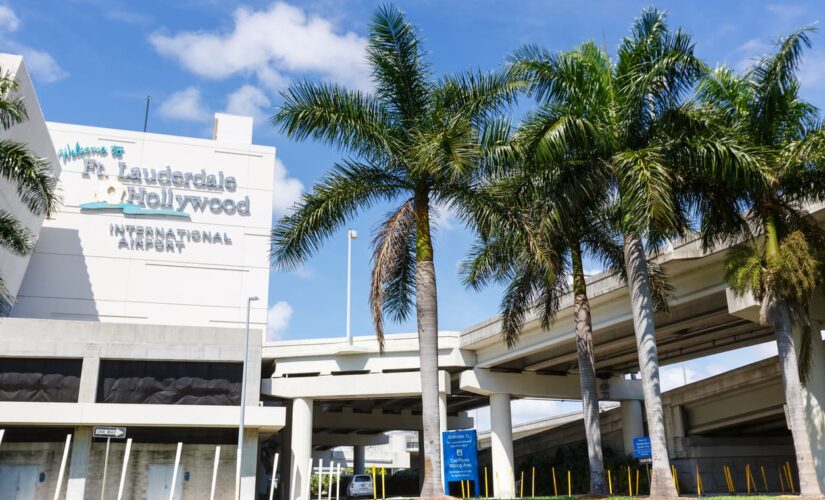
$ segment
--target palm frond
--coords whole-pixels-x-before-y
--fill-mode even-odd
[[[4,210],[0,210],[0,246],[8,250],[16,255],[27,255],[34,249],[34,236],[21,222],[10,213]]]
[[[33,214],[50,216],[55,213],[62,202],[58,192],[57,181],[52,172],[51,164],[48,160],[39,157],[30,151],[25,144],[20,143],[10,140],[0,140],[0,175],[15,185],[18,196]]]
[[[381,156],[391,157],[395,148],[396,134],[388,112],[378,100],[359,91],[349,90],[333,84],[305,82],[295,84],[283,93],[284,101],[271,119],[272,124],[293,139],[301,141],[309,138],[369,157]]]
[[[0,79],[0,127],[5,130],[26,120],[28,117],[24,99],[20,96],[14,95],[19,87],[19,83],[11,77],[9,72],[2,72]]]
[[[396,323],[407,319],[414,306],[416,265],[415,246],[416,222],[412,199],[405,201],[397,210],[390,213],[379,226],[373,239],[373,265],[370,296],[370,304],[380,350],[384,350],[384,339],[383,316],[387,313]]]
[[[384,102],[405,128],[412,129],[423,114],[429,102],[431,85],[429,67],[422,57],[421,41],[415,27],[407,21],[402,11],[395,6],[387,4],[378,8],[369,27],[369,38],[367,50],[367,56],[373,68],[372,78],[376,88],[376,94],[380,101]]]
[[[298,266],[310,255],[350,217],[380,201],[391,201],[408,187],[404,180],[389,174],[381,167],[351,160],[340,164],[335,164],[331,172],[308,193],[304,194],[292,213],[280,219],[272,230],[270,256],[273,265],[282,269],[292,269]]]

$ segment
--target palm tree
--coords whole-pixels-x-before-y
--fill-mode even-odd
[[[461,202],[476,171],[490,153],[490,147],[508,130],[506,121],[489,119],[514,99],[519,87],[500,75],[473,73],[434,80],[425,59],[417,32],[395,6],[379,7],[370,25],[367,57],[372,68],[373,94],[326,84],[298,83],[284,93],[284,102],[271,122],[295,140],[311,138],[334,145],[349,155],[304,197],[291,214],[281,219],[272,230],[271,255],[275,266],[290,269],[303,261],[350,218],[377,203],[399,203],[380,223],[373,241],[373,265],[370,303],[378,342],[383,351],[383,315],[400,322],[409,317],[415,305],[419,337],[424,445],[424,478],[421,497],[436,497],[444,494],[441,476],[438,380],[438,328],[436,282],[430,216],[437,207]]]
[[[726,68],[718,69],[703,79],[698,88],[700,110],[708,121],[722,127],[731,137],[751,150],[759,165],[745,176],[715,187],[714,196],[701,206],[703,242],[707,249],[721,243],[742,243],[731,249],[726,260],[726,278],[731,289],[739,295],[752,294],[760,303],[760,322],[774,326],[799,474],[800,493],[804,496],[822,496],[816,474],[804,411],[801,385],[810,370],[811,341],[819,339],[819,331],[812,335],[808,314],[812,294],[825,284],[825,232],[806,209],[809,203],[825,201],[825,129],[816,109],[799,97],[800,84],[796,76],[803,49],[810,46],[810,27],[795,32],[779,42],[776,52],[760,60],[741,76]],[[802,333],[798,347],[793,333],[795,327]],[[753,238],[753,232],[761,233],[762,238]]]
[[[57,180],[52,174],[51,166],[48,160],[38,157],[23,144],[9,139],[1,139],[0,144],[0,175],[8,181],[16,185],[17,194],[30,212],[36,215],[51,215],[58,209],[60,201],[57,191]],[[0,73],[0,128],[5,131],[28,119],[24,98],[15,94],[20,84],[7,73]],[[16,255],[27,255],[33,250],[35,237],[14,215],[5,210],[0,210],[0,246]],[[2,277],[0,277],[0,314],[8,314],[14,300],[9,295]]]
[[[540,137],[547,151],[590,150],[597,160],[582,166],[581,171],[595,169],[605,172],[609,180],[607,184],[618,206],[618,228],[621,234],[624,265],[629,291],[634,329],[636,336],[652,456],[651,497],[668,498],[677,496],[670,471],[664,427],[654,322],[655,300],[650,285],[650,272],[645,247],[655,252],[670,237],[690,227],[689,213],[697,198],[691,178],[702,175],[731,175],[748,164],[748,156],[736,146],[696,124],[683,106],[683,96],[706,70],[703,64],[694,54],[691,38],[681,30],[671,31],[667,26],[665,13],[647,8],[632,26],[630,35],[621,42],[615,64],[603,49],[591,44],[581,49],[577,57],[561,57],[535,46],[523,47],[512,56],[511,73],[530,81],[532,93],[540,103],[533,134]]]
[[[583,413],[590,468],[590,493],[606,494],[600,427],[599,402],[593,345],[592,323],[583,262],[585,253],[596,258],[606,268],[623,274],[624,265],[620,240],[615,229],[616,206],[607,195],[609,176],[602,163],[590,150],[578,150],[574,147],[564,151],[548,150],[543,133],[536,134],[545,118],[540,114],[528,115],[516,134],[511,146],[515,151],[507,165],[498,164],[499,175],[489,176],[474,195],[476,211],[468,215],[481,237],[462,266],[465,283],[478,290],[492,281],[506,285],[500,308],[503,337],[509,348],[517,344],[526,318],[537,310],[543,328],[547,329],[554,320],[563,295],[571,291],[568,277],[572,281],[573,308]],[[659,309],[666,309],[668,288],[654,263],[649,263],[652,267],[652,288]],[[560,64],[566,64],[597,48],[588,42],[576,51],[559,54]],[[559,108],[573,103],[558,103]]]
[[[476,222],[482,236],[461,268],[467,285],[479,289],[492,281],[506,285],[500,307],[502,334],[509,348],[516,345],[526,318],[537,308],[543,329],[549,328],[560,306],[560,298],[569,291],[568,276],[572,276],[576,337],[583,412],[590,467],[590,492],[598,494],[606,494],[600,427],[599,406],[592,337],[592,326],[582,256],[585,251],[602,257],[606,265],[615,268],[621,256],[621,248],[603,218],[604,214],[586,207],[584,195],[575,199],[577,218],[571,218],[566,206],[554,203],[557,198],[547,179],[528,171],[523,174],[500,181],[486,190],[485,203],[487,207],[483,220]],[[581,220],[582,224],[570,223]]]

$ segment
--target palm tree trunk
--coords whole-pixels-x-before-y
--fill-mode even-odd
[[[624,256],[634,324],[643,389],[646,413],[652,456],[652,470],[650,496],[654,498],[678,498],[670,469],[661,399],[658,356],[655,335],[653,302],[649,285],[649,276],[644,248],[639,234],[631,233],[624,236]]]
[[[422,405],[424,469],[424,478],[420,498],[431,498],[445,496],[441,469],[441,434],[439,414],[438,373],[438,325],[436,279],[434,267],[429,217],[429,201],[427,193],[415,195],[416,235],[416,303],[419,346]]]
[[[769,292],[765,300],[777,300],[776,308],[772,320],[774,324],[780,368],[782,375],[789,420],[796,456],[800,492],[802,496],[818,497],[822,495],[816,473],[803,403],[802,391],[790,311],[786,303]],[[769,217],[765,226],[765,250],[768,263],[779,254],[779,245],[776,227],[773,217]]]
[[[572,263],[574,302],[574,311],[576,330],[576,340],[584,422],[590,469],[590,492],[597,494],[607,494],[607,489],[605,484],[600,421],[599,406],[593,349],[591,313],[586,287],[581,251],[577,242],[572,249]]]
[[[822,497],[814,464],[803,403],[801,382],[799,376],[797,355],[792,330],[791,317],[788,307],[784,303],[778,305],[774,322],[780,368],[781,369],[788,413],[798,469],[800,495],[808,497]]]

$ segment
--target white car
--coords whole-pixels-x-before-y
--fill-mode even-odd
[[[357,475],[353,476],[352,480],[347,488],[347,496],[351,498],[362,496],[363,497],[373,497],[373,482],[370,475],[362,474]]]

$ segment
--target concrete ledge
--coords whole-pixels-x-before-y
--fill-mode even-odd
[[[462,372],[460,376],[460,389],[472,393],[486,396],[497,393],[509,394],[513,396],[522,397],[554,398],[561,399],[581,399],[579,375],[560,376],[556,375],[545,375],[532,372],[511,373],[505,372],[495,372],[487,369],[477,368]],[[615,378],[597,381],[600,398],[604,400],[643,400],[641,381]]]
[[[402,372],[400,373],[378,373],[346,375],[328,375],[313,377],[298,377],[266,379],[262,381],[261,392],[267,395],[287,399],[306,398],[330,400],[341,399],[366,399],[382,397],[393,398],[419,396],[421,392],[420,372]],[[439,371],[439,392],[450,394],[450,374],[445,371]]]
[[[239,419],[239,407],[229,406],[111,404],[95,403],[50,403],[0,402],[0,421],[7,425],[80,426],[108,425],[131,426],[205,428],[226,428],[237,427]],[[286,425],[286,409],[282,407],[269,407],[247,406],[245,417],[247,427],[268,431],[277,431]]]

